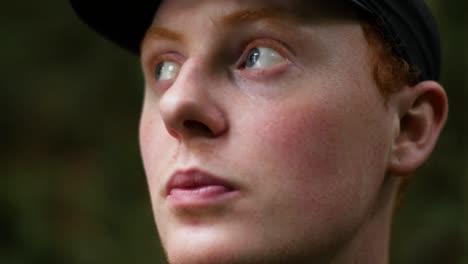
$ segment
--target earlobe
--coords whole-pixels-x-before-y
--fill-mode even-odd
[[[435,146],[441,131],[446,121],[448,112],[448,101],[445,91],[439,83],[432,81],[426,81],[420,83],[413,87],[406,87],[397,97],[400,106],[399,111],[399,130],[393,142],[389,164],[389,170],[393,175],[404,176],[411,174],[427,160],[432,152]]]

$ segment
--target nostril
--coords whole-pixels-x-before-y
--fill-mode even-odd
[[[183,124],[184,128],[188,130],[192,135],[198,136],[209,137],[213,137],[215,136],[213,132],[208,126],[201,122],[193,120],[187,120],[183,122]]]

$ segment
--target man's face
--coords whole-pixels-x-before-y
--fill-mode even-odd
[[[155,16],[153,27],[145,38],[142,50],[142,61],[145,77],[145,97],[140,128],[140,143],[159,235],[171,263],[297,263],[305,259],[323,260],[353,237],[375,208],[385,176],[395,123],[393,106],[387,106],[372,77],[365,38],[358,22],[349,15],[335,11],[342,7],[332,3],[301,3],[307,1],[214,1],[180,1],[165,1]]]

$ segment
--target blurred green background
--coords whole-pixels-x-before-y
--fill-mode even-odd
[[[0,135],[0,263],[10,264],[29,263],[85,263],[164,263],[153,220],[147,188],[138,150],[137,130],[142,94],[142,82],[138,59],[97,36],[78,20],[66,1],[45,0],[41,1],[3,1],[0,5],[0,67],[1,72]],[[468,258],[468,152],[466,105],[468,94],[468,33],[467,21],[468,1],[429,1],[441,25],[444,53],[442,82],[448,91],[451,105],[448,125],[431,160],[417,175],[411,185],[395,222],[392,255],[392,264],[468,264]]]

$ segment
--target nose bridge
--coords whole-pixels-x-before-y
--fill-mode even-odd
[[[201,60],[192,59],[185,62],[172,86],[167,90],[161,98],[159,105],[162,117],[169,134],[181,140],[200,136],[209,137],[216,137],[223,133],[227,128],[227,123],[222,108],[222,104],[213,93],[214,86],[216,85],[213,76],[209,73],[208,69]]]
[[[174,103],[178,103],[178,105],[184,103],[186,104],[191,102],[193,104],[201,100],[208,95],[206,89],[201,87],[202,85],[202,79],[200,75],[203,74],[202,70],[196,60],[187,60],[184,64],[180,70],[177,77],[174,82],[171,86],[165,93],[162,98],[161,102],[161,106],[164,107],[166,102],[171,101]]]

